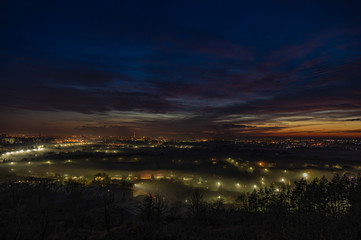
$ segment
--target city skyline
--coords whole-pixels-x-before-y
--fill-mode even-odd
[[[115,135],[132,136],[135,130],[137,134],[148,136],[227,138],[248,136],[345,137],[361,137],[361,29],[360,4],[356,1],[346,1],[334,3],[324,1],[310,2],[290,2],[283,1],[265,2],[206,1],[173,3],[165,1],[150,2],[144,1],[127,2],[111,1],[104,3],[96,1],[62,2],[34,1],[5,1],[0,9],[2,34],[0,50],[0,133],[39,135]]]

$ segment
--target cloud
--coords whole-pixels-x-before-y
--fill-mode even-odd
[[[8,85],[0,90],[1,107],[35,110],[50,111],[71,111],[83,113],[87,113],[106,112],[114,110],[122,111],[137,110],[145,110],[149,112],[165,112],[177,110],[177,106],[173,106],[158,95],[146,92],[124,92],[111,89],[83,89],[68,87],[52,87],[39,84],[38,85],[32,84],[25,84],[19,88],[14,85]]]
[[[1,118],[12,113],[26,110],[43,112],[38,122],[55,112],[76,115],[80,113],[89,117],[74,119],[69,124],[72,130],[87,132],[127,132],[129,127],[136,127],[149,134],[175,133],[193,136],[204,133],[208,135],[269,134],[294,131],[293,126],[330,122],[354,126],[350,123],[359,121],[361,105],[359,98],[361,91],[361,58],[359,5],[350,2],[324,5],[322,3],[310,4],[275,4],[263,3],[259,5],[250,2],[239,4],[191,3],[192,7],[185,3],[160,2],[156,3],[134,2],[102,4],[89,0],[86,7],[81,3],[66,3],[58,4],[41,1],[33,4],[20,4],[15,1],[5,5],[1,11],[3,36],[0,40],[0,70],[1,74],[0,99]],[[123,112],[143,115],[135,117]]]
[[[249,126],[240,124],[221,124],[219,125],[209,125],[205,127],[209,127],[218,128],[226,129],[241,128],[248,128],[253,126]]]
[[[342,121],[361,121],[361,118],[356,118],[352,119],[346,119]]]

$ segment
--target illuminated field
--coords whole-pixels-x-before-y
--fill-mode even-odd
[[[96,173],[103,172],[107,174],[112,178],[126,180],[134,183],[135,195],[153,192],[171,193],[175,184],[180,192],[192,187],[197,187],[209,192],[212,197],[221,197],[221,194],[228,195],[239,192],[251,191],[259,188],[273,185],[277,190],[287,185],[292,185],[294,181],[303,177],[308,180],[321,176],[331,177],[335,174],[346,174],[351,177],[355,176],[361,171],[361,163],[357,159],[358,151],[338,151],[327,148],[323,149],[281,148],[273,146],[265,146],[261,142],[254,145],[223,143],[170,143],[166,144],[138,143],[107,144],[83,143],[49,145],[3,153],[2,156],[3,162],[0,166],[0,170],[3,177],[30,176],[83,180],[92,179]]]

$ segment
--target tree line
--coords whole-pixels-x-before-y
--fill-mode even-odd
[[[71,180],[63,181],[52,179],[25,179],[21,181],[9,181],[0,184],[0,239],[138,239],[329,239],[361,239],[361,177],[353,177],[336,175],[330,180],[324,177],[307,181],[301,178],[291,186],[284,185],[281,189],[272,185],[246,193],[240,193],[234,204],[226,204],[222,197],[206,202],[201,188],[197,188],[189,194],[187,202],[183,200],[169,201],[166,196],[150,193],[139,200],[133,197],[133,186],[131,182],[113,180],[103,173],[99,173],[87,184]]]

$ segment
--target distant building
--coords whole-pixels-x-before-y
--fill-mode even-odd
[[[155,174],[154,177],[154,179],[164,179],[165,178],[163,174],[157,173],[159,174]]]
[[[148,180],[152,179],[152,174],[147,173],[143,173],[140,175],[140,179],[143,180]]]
[[[193,177],[183,177],[183,181],[192,181],[193,179]]]
[[[4,143],[13,144],[15,143],[15,138],[11,137],[7,137],[9,138],[4,138],[3,141]]]

